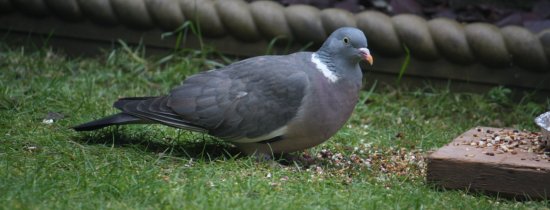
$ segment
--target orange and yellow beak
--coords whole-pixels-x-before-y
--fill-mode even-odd
[[[361,53],[363,59],[367,61],[370,65],[373,65],[374,59],[373,61],[373,57],[372,57],[368,48],[359,48],[359,50]]]

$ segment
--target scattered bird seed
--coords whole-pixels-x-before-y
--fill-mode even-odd
[[[48,113],[44,118],[42,122],[42,123],[47,124],[53,124],[55,120],[59,120],[64,118],[64,115],[56,112],[48,112]]]
[[[545,153],[545,142],[544,142],[540,132],[534,132],[514,130],[498,129],[490,129],[476,128],[477,133],[473,134],[474,140],[465,145],[469,145],[478,148],[485,148],[493,151],[491,152],[485,152],[486,155],[493,156],[496,154],[501,154],[510,153],[515,155],[519,152],[536,153],[539,160],[544,159],[548,160],[548,156]]]
[[[52,119],[43,119],[42,123],[47,124],[49,125],[54,123],[54,120]]]

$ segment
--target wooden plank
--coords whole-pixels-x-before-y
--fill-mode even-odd
[[[428,159],[427,182],[441,186],[446,189],[459,189],[486,192],[502,196],[523,199],[550,199],[550,158],[543,153],[543,147],[534,144],[541,141],[540,133],[517,131],[509,129],[482,127],[477,127],[466,132],[455,139],[449,144],[432,153]],[[496,143],[492,146],[486,146],[492,142]],[[512,136],[511,140],[505,136]],[[505,145],[505,148],[498,145]]]

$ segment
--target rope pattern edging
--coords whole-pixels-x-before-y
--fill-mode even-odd
[[[228,34],[240,40],[246,41],[269,40],[278,37],[321,43],[331,31],[343,26],[353,26],[362,29],[369,39],[370,46],[374,52],[387,56],[400,56],[404,54],[403,46],[408,47],[413,56],[421,60],[431,61],[442,57],[454,63],[465,65],[478,61],[490,67],[507,67],[513,64],[527,70],[550,72],[550,28],[536,35],[521,27],[511,26],[500,28],[484,23],[476,23],[464,25],[452,20],[439,18],[428,21],[417,16],[405,14],[391,17],[377,11],[367,11],[355,14],[339,9],[330,9],[320,10],[314,7],[305,5],[296,5],[284,7],[274,1],[255,1],[249,4],[242,0],[0,0],[0,14],[18,10],[26,14],[39,17],[54,15],[66,21],[79,21],[87,19],[102,25],[116,25],[120,24],[137,29],[150,29],[157,26],[164,30],[174,30],[188,20],[198,23],[204,36],[211,37],[220,37]]]

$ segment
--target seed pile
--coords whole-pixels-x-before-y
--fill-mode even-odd
[[[425,152],[419,149],[394,148],[378,148],[368,144],[364,144],[357,147],[344,149],[348,151],[343,153],[338,152],[334,152],[330,149],[323,149],[316,153],[311,154],[306,152],[302,153],[302,157],[313,160],[311,165],[307,166],[307,171],[313,171],[316,175],[343,176],[347,176],[347,180],[351,181],[355,174],[365,170],[369,171],[372,173],[381,175],[383,174],[388,175],[407,176],[411,178],[420,178],[425,177],[426,169]]]
[[[499,154],[511,153],[513,156],[519,152],[525,152],[537,154],[534,160],[546,160],[550,162],[547,151],[545,156],[546,141],[544,141],[540,132],[534,132],[503,129],[492,129],[476,128],[477,133],[473,134],[474,140],[463,143],[465,144],[479,148],[483,148],[486,155],[493,156]]]

